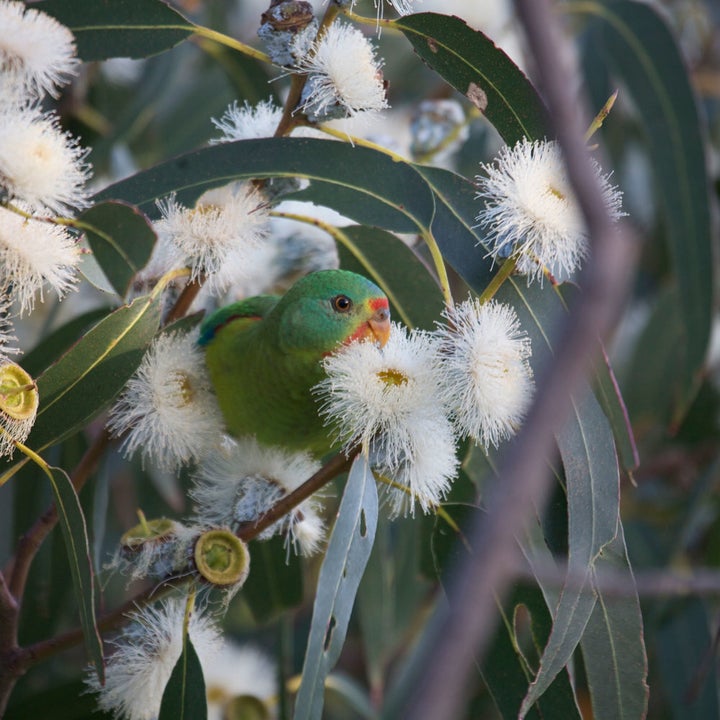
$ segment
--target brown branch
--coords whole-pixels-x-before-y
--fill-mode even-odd
[[[449,720],[459,717],[464,704],[467,680],[474,663],[481,661],[497,622],[497,599],[503,596],[520,567],[516,540],[537,507],[543,507],[553,483],[544,460],[553,453],[554,432],[560,429],[571,407],[571,392],[578,386],[598,348],[598,337],[604,337],[615,322],[627,290],[634,253],[609,218],[582,137],[587,123],[569,89],[576,87],[571,69],[565,66],[569,53],[548,0],[515,0],[536,61],[560,147],[565,159],[568,175],[583,214],[593,250],[579,279],[583,290],[567,318],[553,363],[537,380],[538,393],[521,431],[503,455],[498,479],[487,498],[487,513],[479,518],[469,534],[473,551],[455,567],[448,590],[448,602],[440,604],[429,627],[428,649],[422,658],[414,687],[419,688],[399,716],[416,720]]]
[[[256,537],[264,530],[272,525],[298,505],[337,476],[348,469],[361,449],[357,446],[347,454],[340,453],[335,456],[309,479],[292,492],[281,498],[266,512],[255,521],[246,522],[241,524],[236,532],[237,537],[246,542]]]
[[[201,277],[196,280],[188,281],[185,286],[174,305],[170,310],[166,316],[164,324],[167,325],[185,316],[189,310],[193,302],[196,298],[203,285],[204,278]]]
[[[263,515],[256,521],[242,524],[237,531],[237,536],[245,542],[251,540],[333,479],[347,470],[359,452],[359,448],[354,448],[346,454],[342,453],[338,454],[293,492],[281,498]],[[136,595],[117,608],[99,617],[97,621],[98,630],[105,631],[118,626],[129,613],[138,607],[157,599],[172,589],[181,585],[189,580],[191,576],[168,578]],[[76,627],[60,635],[37,642],[17,651],[17,663],[23,672],[29,667],[82,642],[83,637],[82,628]]]

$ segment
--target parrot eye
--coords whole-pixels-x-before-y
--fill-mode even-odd
[[[344,295],[337,295],[332,300],[332,306],[334,310],[341,313],[345,313],[349,312],[352,307],[352,300],[348,297]]]

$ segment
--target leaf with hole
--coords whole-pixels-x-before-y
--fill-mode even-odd
[[[355,460],[351,468],[336,520],[320,572],[302,674],[302,679],[296,702],[294,720],[320,720],[323,708],[325,680],[337,661],[343,646],[357,591],[372,549],[378,517],[378,501],[375,480],[365,457],[361,454]]]

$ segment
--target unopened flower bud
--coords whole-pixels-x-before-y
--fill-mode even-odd
[[[264,41],[268,53],[272,61],[279,65],[294,65],[300,57],[304,55],[317,34],[318,24],[313,14],[312,4],[301,0],[276,0],[261,16],[262,23],[257,35]]]

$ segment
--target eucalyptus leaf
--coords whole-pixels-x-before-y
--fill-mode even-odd
[[[409,163],[397,162],[384,153],[367,148],[331,141],[302,138],[265,138],[224,143],[184,154],[107,187],[94,196],[94,202],[113,199],[124,201],[137,206],[149,215],[156,211],[155,201],[175,192],[179,202],[191,205],[206,190],[237,180],[275,177],[302,178],[333,184],[338,187],[340,197],[347,198],[351,193],[355,200],[354,206],[341,208],[355,221],[367,224],[379,224],[376,210],[378,202],[388,216],[418,229],[429,227],[433,213],[433,196],[426,184]]]
[[[37,452],[72,435],[96,416],[113,400],[137,368],[149,343],[159,327],[160,317],[160,293],[140,298],[110,314],[92,328],[55,363],[36,378],[40,401],[38,414],[27,444]]]
[[[99,265],[119,296],[124,298],[134,276],[148,261],[157,238],[147,218],[135,208],[127,204],[115,201],[96,204],[80,215],[78,219],[87,235],[89,244]]]
[[[182,651],[173,669],[163,694],[158,720],[205,720],[207,716],[207,701],[205,683],[202,668],[200,662],[189,635],[183,637],[183,646]]]
[[[392,24],[405,34],[419,56],[433,69],[480,110],[495,127],[508,145],[513,145],[524,137],[532,140],[541,139],[549,134],[547,111],[539,95],[527,78],[511,59],[484,34],[471,28],[461,19],[453,16],[430,13],[419,13],[396,19]]]
[[[645,649],[643,623],[637,591],[624,597],[615,597],[603,591],[600,583],[597,602],[589,619],[581,644],[587,680],[592,700],[593,716],[596,720],[643,720],[647,714],[649,689],[647,683],[648,661]],[[595,573],[601,578],[604,569],[624,570],[627,574],[628,586],[634,589],[634,579],[631,572],[623,534],[619,535],[603,549],[595,564]]]
[[[303,668],[302,679],[296,702],[294,720],[320,720],[323,708],[325,680],[338,659],[343,646],[358,587],[373,546],[378,517],[378,504],[375,480],[365,457],[361,454],[353,462],[335,523],[320,572],[313,614]]]
[[[579,12],[595,18],[593,38],[613,74],[627,86],[642,121],[649,147],[649,156],[661,198],[660,204],[666,221],[668,240],[679,290],[679,300],[683,321],[684,346],[687,362],[675,382],[682,389],[676,411],[684,412],[695,393],[709,344],[713,310],[714,264],[712,254],[712,227],[709,201],[710,193],[705,145],[705,129],[684,61],[672,34],[655,10],[645,3],[627,1],[618,3],[579,3],[568,8],[570,12]]]
[[[46,472],[52,486],[60,526],[62,531],[79,614],[87,651],[100,681],[104,680],[104,666],[102,645],[97,627],[95,612],[95,589],[86,523],[77,494],[68,475],[62,469],[49,467]]]
[[[115,57],[143,58],[168,50],[181,42],[194,32],[194,26],[162,0],[107,0],[103,2],[96,0],[45,0],[34,4],[33,8],[48,13],[72,31],[76,39],[78,55],[84,61],[103,60]]]

